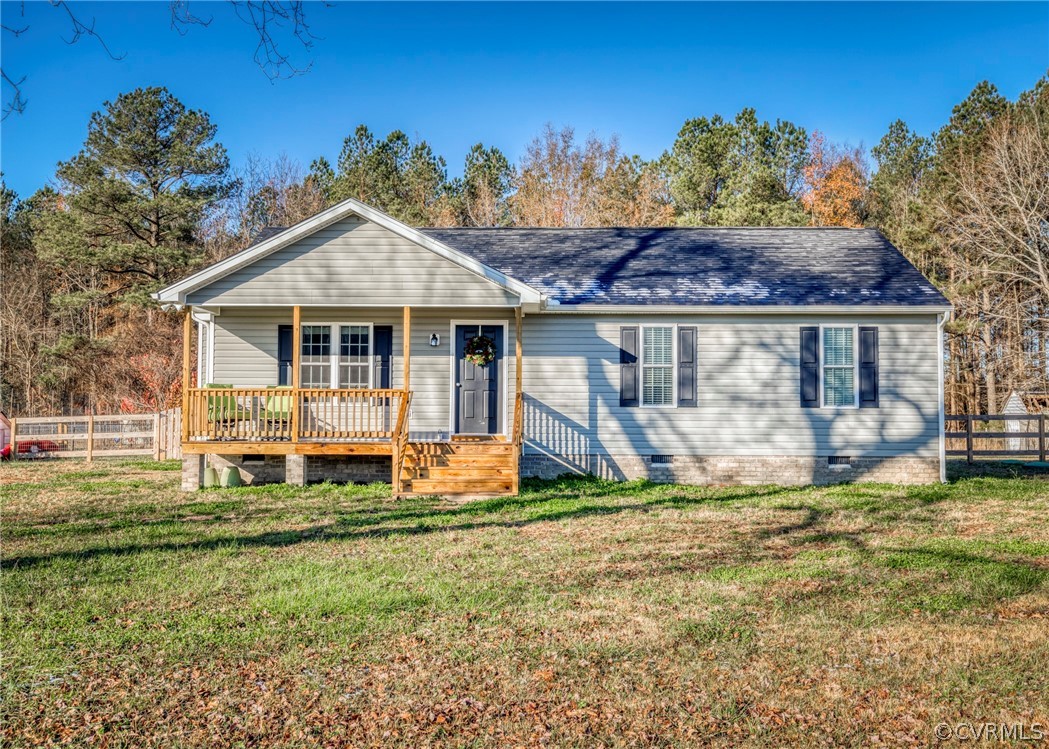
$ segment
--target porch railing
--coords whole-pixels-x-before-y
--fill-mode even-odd
[[[401,405],[406,399],[407,391],[390,389],[194,388],[188,391],[188,414],[185,438],[191,441],[383,441],[392,439]]]

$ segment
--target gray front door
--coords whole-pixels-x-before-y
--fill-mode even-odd
[[[503,361],[504,343],[502,326],[457,325],[455,331],[456,362],[455,375],[455,433],[460,434],[498,434],[501,430],[500,398],[501,382],[501,368]],[[495,341],[496,359],[485,366],[476,366],[465,358],[466,343],[480,333]]]

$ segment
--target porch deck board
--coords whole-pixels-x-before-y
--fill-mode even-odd
[[[184,454],[195,454],[240,455],[249,454],[272,455],[308,455],[331,456],[364,455],[392,455],[392,444],[389,440],[373,442],[348,442],[326,441],[321,442],[301,441],[297,442],[283,441],[192,441],[183,443],[182,450]]]

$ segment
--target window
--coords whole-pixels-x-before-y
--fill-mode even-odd
[[[301,370],[300,385],[305,388],[369,388],[371,384],[371,352],[372,328],[370,324],[310,324],[301,326]],[[338,342],[333,342],[333,330],[338,332]]]
[[[642,327],[642,406],[673,406],[675,402],[674,385],[674,327]]]
[[[858,406],[856,362],[855,327],[822,327],[822,398],[824,407],[836,407],[853,408]]]
[[[301,329],[301,386],[305,388],[326,388],[331,387],[331,325],[303,325]]]
[[[338,368],[338,382],[340,388],[368,388],[370,383],[370,328],[366,325],[342,325],[340,329],[340,338]]]

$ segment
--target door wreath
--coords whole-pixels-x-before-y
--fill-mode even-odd
[[[485,335],[480,334],[467,341],[465,348],[465,358],[474,365],[481,367],[490,364],[496,358],[496,347],[493,339]]]

